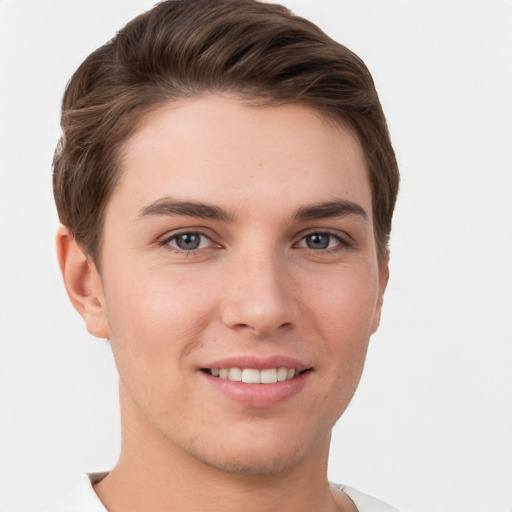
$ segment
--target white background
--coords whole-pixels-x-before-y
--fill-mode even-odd
[[[372,71],[387,115],[402,172],[402,184],[392,241],[391,281],[387,293],[381,330],[373,338],[362,383],[354,401],[335,429],[329,477],[375,495],[408,512],[512,512],[512,73],[512,0],[349,0],[291,0],[287,3],[360,55]],[[12,512],[42,511],[71,488],[82,472],[110,468],[115,462],[119,446],[119,426],[115,368],[106,342],[89,336],[64,294],[54,252],[54,234],[58,224],[52,198],[50,161],[59,132],[59,103],[66,81],[81,61],[133,16],[154,3],[146,0],[0,0],[0,510]]]

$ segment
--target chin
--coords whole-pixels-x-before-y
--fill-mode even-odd
[[[269,454],[253,453],[252,450],[247,450],[245,454],[240,454],[227,456],[209,457],[202,453],[202,462],[212,468],[229,474],[258,476],[273,475],[289,471],[300,465],[307,457],[305,454],[298,452],[284,454],[282,453],[277,454],[273,453]]]
[[[261,432],[259,436],[236,440],[232,438],[226,442],[219,452],[218,446],[212,445],[218,448],[214,451],[204,446],[200,450],[198,445],[190,448],[189,453],[207,466],[229,474],[261,476],[278,474],[287,472],[299,466],[315,452],[320,448],[320,442],[309,439],[305,442],[301,440],[293,440],[285,436]],[[330,435],[326,436],[328,446]]]

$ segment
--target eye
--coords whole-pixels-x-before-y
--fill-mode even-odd
[[[311,233],[303,237],[299,242],[297,246],[299,247],[312,249],[313,250],[325,250],[330,249],[336,247],[340,245],[347,245],[341,238],[330,233],[320,232],[314,232],[316,233]]]
[[[205,235],[197,232],[181,232],[183,233],[176,234],[164,241],[164,244],[172,247],[181,251],[193,251],[206,248],[212,245],[212,241]]]

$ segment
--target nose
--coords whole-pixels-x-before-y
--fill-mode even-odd
[[[289,329],[296,323],[298,316],[298,306],[290,270],[284,261],[280,261],[278,256],[270,251],[264,253],[260,251],[256,253],[239,255],[236,259],[231,261],[229,266],[221,315],[225,325],[231,328],[258,336],[268,336],[279,330]]]

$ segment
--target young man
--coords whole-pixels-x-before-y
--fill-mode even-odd
[[[264,511],[389,511],[394,509],[354,490],[327,482],[327,463],[331,429],[349,403],[359,381],[370,336],[377,329],[388,275],[388,240],[398,185],[398,172],[385,121],[371,77],[361,60],[309,22],[276,5],[247,1],[166,1],[129,23],[114,39],[90,55],[70,80],[63,102],[62,136],[54,161],[54,191],[62,227],[58,234],[58,256],[68,294],[92,335],[109,339],[119,372],[123,443],[118,463],[112,472],[85,476],[77,490],[54,511]]]

